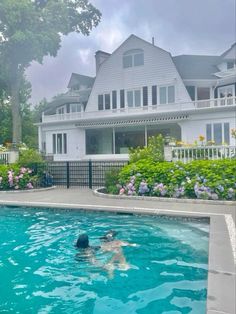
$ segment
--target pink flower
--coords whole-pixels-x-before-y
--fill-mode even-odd
[[[27,169],[23,167],[20,169],[20,173],[23,174],[27,171]]]
[[[25,186],[29,189],[33,189],[33,186],[31,182],[30,182]]]
[[[119,195],[123,195],[125,193],[125,189],[123,188],[121,188],[119,192]]]

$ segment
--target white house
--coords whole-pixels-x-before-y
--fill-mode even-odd
[[[191,144],[202,135],[209,141],[213,141],[217,144],[227,143],[235,146],[235,142],[231,135],[231,129],[236,128],[236,59],[236,43],[220,56],[190,55],[183,55],[172,57],[170,53],[134,35],[132,35],[111,54],[98,50],[95,55],[96,63],[96,78],[73,73],[68,86],[68,92],[54,100],[43,114],[41,123],[38,124],[39,132],[39,149],[56,160],[113,159],[126,159],[129,147],[146,146],[148,137],[160,133]]]

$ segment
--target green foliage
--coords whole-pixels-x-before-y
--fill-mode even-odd
[[[110,194],[118,194],[121,187],[119,184],[119,176],[120,170],[116,168],[115,168],[111,170],[106,172],[105,175],[105,185],[106,191]]]
[[[156,162],[159,161],[164,161],[164,139],[161,134],[157,136],[155,136],[149,137],[148,142],[148,146],[142,148],[138,147],[133,149],[130,149],[129,158],[131,163],[136,162],[140,160],[147,160]]]
[[[20,166],[27,167],[31,166],[33,164],[39,164],[43,163],[43,160],[41,155],[37,150],[31,149],[27,149],[25,150],[21,150],[20,153],[18,163]]]
[[[195,161],[185,164],[181,163],[161,162],[156,162],[147,159],[145,160],[140,160],[134,163],[129,164],[122,168],[119,175],[119,183],[122,187],[120,194],[137,195],[144,195],[168,197],[196,198],[205,199],[225,199],[231,200],[236,198],[236,182],[235,184],[236,165],[235,160],[205,160]],[[107,186],[107,190],[110,191],[111,187]]]
[[[90,32],[99,22],[102,14],[91,4],[86,0],[14,0],[0,0],[0,88],[3,88],[11,97],[12,123],[13,130],[12,133],[12,142],[17,143],[22,142],[22,134],[21,129],[22,123],[20,111],[20,89],[24,79],[24,74],[26,69],[33,60],[42,63],[44,56],[55,56],[61,45],[62,35],[66,35],[72,32],[78,32],[88,36]]]
[[[31,189],[35,187],[39,184],[40,180],[40,177],[34,174],[34,173],[31,169],[23,167],[21,167],[18,165],[0,165],[0,190],[12,190],[27,189]]]

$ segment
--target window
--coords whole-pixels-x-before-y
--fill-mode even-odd
[[[139,66],[144,64],[144,54],[142,53],[138,53],[140,54],[135,54],[134,57],[134,66]]]
[[[144,53],[142,49],[133,49],[128,51],[123,54],[123,68],[127,68],[132,67],[144,65]]]
[[[132,55],[127,55],[129,56],[123,56],[123,67],[125,68],[132,67]]]
[[[225,143],[229,144],[230,143],[230,139],[229,124],[228,122],[224,123],[220,123],[208,124],[206,126],[206,137],[207,141],[214,141],[216,145],[222,145],[220,144]]]
[[[77,103],[73,103],[71,104],[70,105],[70,112],[74,112],[72,113],[77,112],[81,112],[81,104]]]
[[[65,133],[61,133],[57,134],[53,134],[53,154],[67,154],[67,134]]]
[[[167,103],[166,94],[166,87],[160,87],[160,104],[166,104]]]
[[[196,100],[195,99],[195,86],[186,86],[186,88],[192,101]]]
[[[216,145],[217,144],[222,144],[222,124],[220,123],[217,123],[213,124],[213,139]]]
[[[103,110],[103,95],[98,95],[98,110]]]
[[[116,91],[112,91],[112,109],[116,109],[117,107],[117,92]]]
[[[147,106],[148,104],[148,87],[146,86],[144,87],[143,88],[143,106]]]
[[[57,154],[62,154],[62,134],[57,134]]]
[[[157,105],[157,86],[152,86],[152,105]]]
[[[86,137],[86,154],[90,155],[91,154],[112,154],[113,152],[113,131],[114,130],[106,128],[108,129],[89,129],[85,131]]]
[[[124,108],[125,107],[125,103],[124,90],[122,90],[124,89],[120,90],[120,108]]]
[[[210,99],[210,88],[208,87],[197,87],[197,100],[203,100]]]
[[[139,90],[130,90],[132,91],[127,91],[127,103],[128,107],[140,107],[141,105],[141,91]]]
[[[105,94],[105,109],[108,110],[110,109],[110,94]]]
[[[60,108],[58,110],[58,114],[64,114],[64,107]]]
[[[169,86],[167,87],[160,87],[160,104],[173,103],[175,102],[175,87],[173,86]]]

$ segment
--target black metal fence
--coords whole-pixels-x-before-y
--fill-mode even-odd
[[[121,168],[129,162],[127,161],[90,161],[79,161],[57,162],[47,162],[44,166],[44,171],[50,174],[53,178],[53,184],[57,186],[68,187],[66,188],[75,187],[88,187],[91,189],[94,187],[101,187],[105,185],[105,174],[109,171],[114,171]]]

